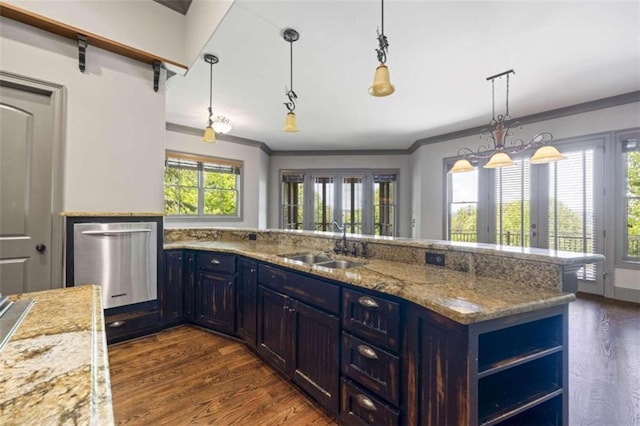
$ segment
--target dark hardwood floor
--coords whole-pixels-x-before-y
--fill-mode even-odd
[[[210,424],[223,425],[327,425],[336,423],[286,379],[276,373],[241,343],[228,338],[210,333],[191,326],[181,326],[146,338],[109,346],[109,356],[114,415],[117,424],[190,425]]]
[[[145,338],[108,347],[115,419],[118,424],[166,424],[267,425],[286,424],[290,425],[335,424],[332,418],[320,409],[294,386],[263,363],[255,354],[236,341],[189,326],[182,326]],[[640,425],[640,306],[581,296],[569,306],[569,350],[569,420],[571,425]]]
[[[578,301],[569,304],[569,420],[571,425],[621,425],[640,426],[640,306],[596,297],[579,295]]]

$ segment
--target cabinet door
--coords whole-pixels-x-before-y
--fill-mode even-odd
[[[256,297],[257,299],[257,262],[241,259],[238,262],[238,268],[239,272],[237,289],[238,291],[238,301],[237,305],[238,309],[238,335],[252,348],[256,348],[256,330],[257,308]]]
[[[201,325],[212,329],[230,334],[233,334],[235,330],[235,276],[223,275],[219,275],[204,271],[198,271],[196,283],[196,291],[195,306],[196,322]]]
[[[174,251],[169,251],[165,252],[164,292],[163,297],[164,301],[163,306],[163,322],[165,326],[169,326],[178,324],[184,321],[184,308],[183,301],[184,297],[183,284],[183,253],[181,249]]]
[[[287,325],[290,315],[288,303],[289,301],[288,297],[259,285],[258,290],[257,351],[268,363],[277,368],[284,373],[288,373],[287,369],[289,365],[290,353],[291,344]]]
[[[290,323],[292,327],[292,351],[291,368],[293,380],[327,409],[337,415],[339,404],[339,364],[338,347],[340,339],[339,318],[311,307],[296,300],[289,312],[293,314],[293,318]]]
[[[184,251],[183,270],[184,303],[183,307],[184,313],[184,319],[189,322],[194,322],[195,320],[194,306],[195,286],[195,253],[191,251]]]

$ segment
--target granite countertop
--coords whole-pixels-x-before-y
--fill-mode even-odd
[[[66,211],[60,213],[60,216],[71,217],[161,217],[165,216],[165,212],[82,212]]]
[[[164,249],[188,249],[226,252],[245,256],[364,288],[400,297],[463,324],[468,324],[568,303],[576,299],[574,295],[556,290],[535,287],[526,282],[508,282],[428,265],[418,265],[374,259],[342,258],[365,263],[361,266],[343,270],[325,268],[317,265],[313,266],[283,258],[280,255],[306,251],[302,247],[259,242],[187,241],[164,243]],[[330,257],[343,258],[330,253]]]
[[[33,299],[35,303],[7,344],[0,353],[0,417],[2,425],[87,424],[114,424],[106,342],[100,286],[86,285],[10,296],[12,300]]]

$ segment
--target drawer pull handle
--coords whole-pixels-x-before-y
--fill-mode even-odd
[[[365,345],[358,345],[357,349],[360,354],[365,357],[371,359],[377,360],[379,358],[378,357],[375,351],[371,348]]]
[[[371,298],[366,296],[363,296],[358,299],[358,303],[363,306],[371,308],[378,308],[379,306],[377,302]]]
[[[122,326],[127,322],[125,321],[115,321],[109,324],[110,329],[111,328],[117,328]]]
[[[363,408],[370,411],[377,411],[375,405],[371,399],[362,394],[359,394],[355,396],[356,402]]]
[[[217,265],[221,263],[220,260],[216,259],[213,259],[209,262],[212,264]]]

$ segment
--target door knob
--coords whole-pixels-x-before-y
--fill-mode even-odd
[[[46,249],[46,245],[41,243],[40,243],[35,246],[37,247],[35,247],[38,252],[43,253]]]

